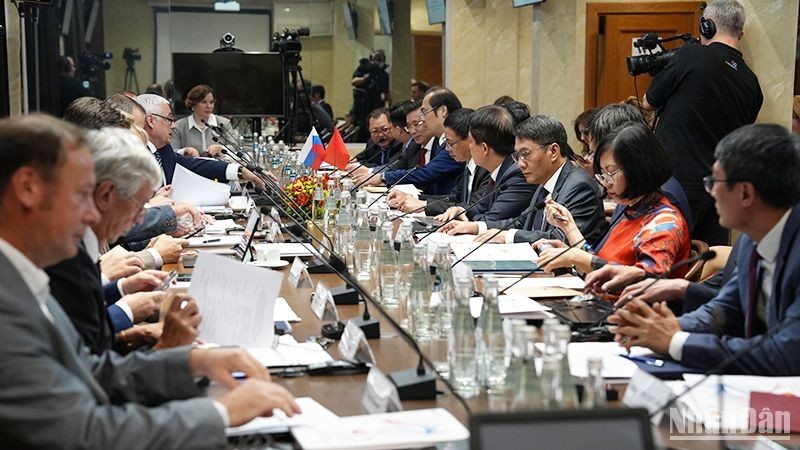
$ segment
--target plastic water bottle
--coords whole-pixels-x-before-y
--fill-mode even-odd
[[[427,245],[423,243],[414,245],[413,251],[414,265],[411,280],[408,305],[409,323],[414,338],[421,342],[429,342],[434,332],[434,328],[436,312],[431,305],[431,296],[432,290],[430,272],[427,256]]]
[[[483,385],[487,387],[491,393],[502,393],[504,388],[506,371],[505,362],[505,338],[502,326],[502,319],[499,312],[498,297],[498,282],[493,276],[483,276],[483,305],[477,326],[478,345],[477,354],[479,365],[479,373],[482,377]]]
[[[366,207],[359,207],[357,215],[356,230],[354,253],[354,264],[357,281],[369,281],[371,277],[372,253],[372,233],[370,229],[368,211]]]
[[[391,222],[383,222],[379,233],[382,238],[378,251],[378,262],[377,267],[378,273],[380,298],[383,305],[389,308],[397,308],[399,305],[399,297],[398,293],[400,281],[400,275],[397,263],[397,253],[394,247],[392,235],[393,227]]]
[[[456,297],[455,306],[451,320],[451,332],[448,339],[448,360],[450,368],[450,380],[457,392],[464,397],[471,397],[477,395],[480,391],[477,377],[476,342],[475,323],[470,311],[469,303],[473,293],[473,286],[471,278],[462,277],[455,280]]]

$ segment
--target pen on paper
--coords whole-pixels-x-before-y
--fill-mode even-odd
[[[210,239],[202,241],[203,244],[218,242],[221,240],[218,238],[216,239]]]

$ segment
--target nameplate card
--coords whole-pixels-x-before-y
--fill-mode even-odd
[[[311,280],[307,269],[307,265],[298,257],[295,257],[292,263],[288,277],[289,284],[294,288],[307,287],[311,287]]]
[[[336,309],[332,293],[322,282],[318,282],[314,292],[312,295],[311,308],[317,318],[324,322],[338,322],[339,320],[338,312]]]
[[[368,374],[366,386],[364,394],[362,398],[362,406],[368,414],[375,414],[388,413],[402,411],[402,406],[396,386],[376,367],[372,367]]]
[[[277,209],[273,206],[270,210],[269,216],[272,218],[274,222],[280,224],[281,220],[280,215]]]
[[[631,378],[624,395],[623,400],[623,404],[630,408],[645,408],[651,414],[663,409],[664,407],[675,395],[671,388],[661,380],[642,370],[637,370]],[[660,423],[664,410],[656,414],[650,418],[654,426]]]
[[[375,358],[367,339],[362,329],[353,322],[348,321],[344,331],[342,335],[338,346],[341,357],[347,360],[355,361],[372,365],[375,365]]]

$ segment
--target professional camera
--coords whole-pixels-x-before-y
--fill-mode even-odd
[[[310,36],[310,31],[308,27],[303,27],[296,29],[291,29],[285,28],[280,32],[275,32],[273,35],[273,39],[271,47],[271,51],[276,52],[292,54],[299,54],[302,50],[302,44],[300,41],[300,37],[306,37]]]
[[[109,70],[111,66],[108,60],[113,58],[113,54],[110,52],[94,52],[86,50],[80,55],[79,60],[84,73],[90,76],[94,75],[97,71],[104,70]]]
[[[232,33],[228,32],[227,32],[222,35],[222,36],[220,40],[220,47],[223,48],[233,48],[235,44],[235,37]]]
[[[141,55],[139,52],[139,48],[135,48],[125,47],[123,54],[123,58],[128,64],[132,64],[136,61],[141,60]]]
[[[682,39],[685,43],[699,43],[699,41],[687,33],[664,38],[660,38],[657,33],[651,32],[634,41],[634,47],[648,52],[648,54],[626,57],[626,63],[629,74],[634,77],[646,72],[655,77],[669,62],[680,47],[670,50],[666,50],[662,44],[666,42]],[[652,53],[656,48],[660,48],[660,52]]]

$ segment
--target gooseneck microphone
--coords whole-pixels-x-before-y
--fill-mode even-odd
[[[386,164],[381,167],[377,170],[374,170],[370,176],[363,180],[352,188],[350,192],[355,192],[359,188],[367,182],[382,172],[386,171],[390,168],[399,160],[403,153],[398,153]]]
[[[400,178],[394,183],[387,187],[387,189],[368,205],[368,208],[372,206],[382,198],[388,194],[391,190],[393,188],[419,168],[420,167],[416,167],[406,172],[401,178]]]
[[[421,241],[440,229],[453,221],[458,217],[473,209],[483,202],[486,199],[495,194],[504,187],[506,186],[506,182],[500,186],[496,187],[493,191],[487,193],[483,196],[474,202],[466,208],[459,214],[446,221],[437,227],[430,231],[419,239],[418,242]]]
[[[537,267],[527,272],[512,283],[508,286],[498,292],[498,295],[501,295],[517,284],[535,273],[540,270],[540,267],[545,266],[549,264],[557,259],[572,249],[575,248],[585,242],[585,239],[581,239],[575,243],[565,248],[560,252],[540,265],[537,264]]]

